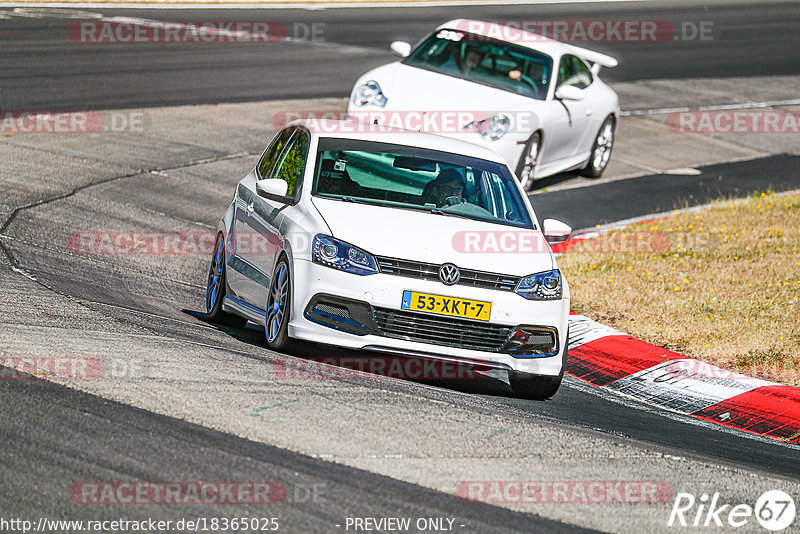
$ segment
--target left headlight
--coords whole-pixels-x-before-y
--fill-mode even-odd
[[[551,271],[544,272],[531,275],[522,278],[515,289],[516,293],[530,300],[559,300],[562,296],[562,281],[560,271],[556,269]]]
[[[388,100],[383,93],[379,84],[375,80],[370,80],[358,87],[353,93],[352,100],[355,106],[360,107],[366,105],[375,105],[380,107],[384,107]]]
[[[379,270],[374,256],[348,243],[323,234],[319,234],[314,237],[312,248],[312,262],[339,270],[359,275],[377,274]]]
[[[473,121],[464,126],[465,130],[479,133],[485,140],[494,141],[501,139],[508,131],[511,125],[511,120],[507,115],[500,114],[478,121]]]

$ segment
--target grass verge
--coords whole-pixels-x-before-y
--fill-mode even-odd
[[[770,192],[760,192],[746,199],[720,202],[702,210],[687,210],[657,221],[635,225],[577,245],[566,252],[558,261],[570,284],[573,310],[657,345],[740,373],[800,387],[800,193],[776,196]]]

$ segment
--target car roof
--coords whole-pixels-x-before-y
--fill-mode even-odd
[[[306,129],[315,137],[324,138],[350,139],[372,141],[434,150],[467,156],[499,163],[506,164],[505,160],[495,152],[487,148],[462,140],[430,133],[408,130],[386,126],[363,123],[352,120],[314,119],[302,119],[291,122],[288,126],[300,126]]]
[[[524,47],[542,52],[554,58],[567,54],[572,54],[580,57],[587,61],[611,68],[617,66],[618,62],[615,58],[601,53],[555,40],[538,34],[520,29],[519,25],[505,24],[501,21],[491,21],[461,18],[449,21],[439,26],[436,30],[449,29],[464,31],[485,37],[501,41],[510,42]],[[507,40],[502,37],[501,30],[506,27],[511,29],[521,38],[513,40]]]

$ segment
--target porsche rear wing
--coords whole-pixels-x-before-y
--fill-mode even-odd
[[[571,53],[583,59],[592,64],[592,71],[596,74],[598,73],[601,67],[613,68],[618,65],[618,60],[608,55],[572,45],[566,45],[571,49]]]

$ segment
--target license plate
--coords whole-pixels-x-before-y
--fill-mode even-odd
[[[492,303],[483,301],[471,300],[418,292],[404,289],[401,308],[413,311],[479,320],[489,322]]]

